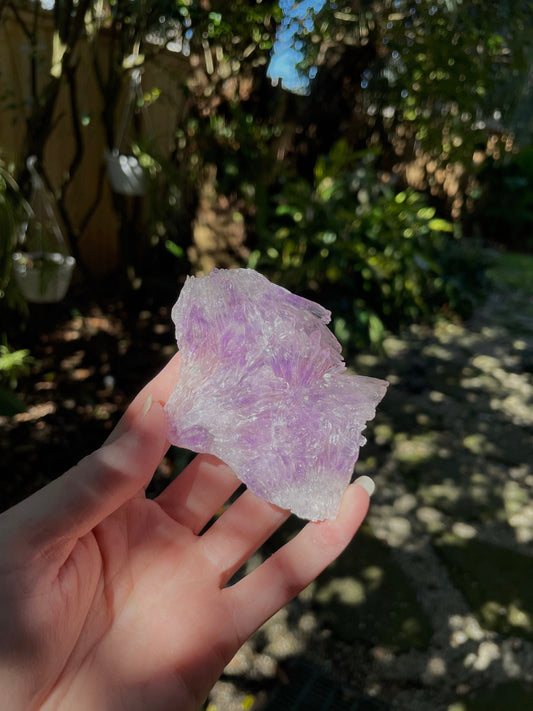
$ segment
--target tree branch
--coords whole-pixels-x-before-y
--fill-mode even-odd
[[[80,237],[84,233],[100,202],[102,197],[104,184],[104,179],[106,171],[106,166],[102,163],[100,167],[97,184],[97,190],[93,201],[80,221],[78,229]]]
[[[60,188],[61,194],[65,191],[79,167],[83,158],[84,146],[83,137],[81,129],[81,121],[77,101],[77,77],[78,63],[69,62],[63,69],[66,79],[69,91],[69,100],[71,125],[75,143],[75,152],[67,172]]]

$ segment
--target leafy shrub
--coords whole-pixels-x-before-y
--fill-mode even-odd
[[[509,161],[495,161],[491,159],[484,164],[479,177],[481,188],[481,196],[478,202],[475,218],[484,237],[508,248],[523,251],[533,251],[533,145],[524,148]]]
[[[13,389],[17,387],[18,378],[24,375],[27,375],[33,362],[28,349],[12,350],[5,344],[0,344],[0,383],[5,382]]]
[[[11,416],[26,409],[25,403],[12,392],[17,386],[18,378],[28,373],[33,362],[33,359],[27,349],[13,351],[5,343],[0,345],[0,416]]]
[[[450,223],[438,217],[423,195],[412,190],[396,191],[391,184],[378,176],[373,152],[354,153],[342,139],[334,147],[329,156],[320,158],[315,165],[313,185],[298,177],[286,181],[274,200],[266,223],[268,230],[258,234],[258,248],[252,252],[249,265],[262,271],[287,288],[323,303],[332,311],[334,332],[345,346],[361,347],[369,343],[379,344],[386,329],[395,329],[401,324],[429,318],[443,308],[462,313],[471,310],[477,289],[481,286],[482,258],[477,247],[464,250]]]

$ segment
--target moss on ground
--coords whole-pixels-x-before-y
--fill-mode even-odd
[[[446,534],[435,541],[436,548],[443,560],[455,585],[461,590],[473,612],[485,628],[506,635],[514,635],[533,641],[533,558],[525,554],[506,549],[475,539],[465,539],[453,534]]]

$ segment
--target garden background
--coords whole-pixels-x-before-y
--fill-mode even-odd
[[[175,351],[170,311],[187,273],[205,273],[215,266],[251,266],[294,291],[327,305],[349,366],[392,382],[356,471],[374,475],[378,486],[366,529],[335,566],[252,639],[234,661],[208,700],[212,709],[410,709],[458,711],[529,708],[533,699],[532,495],[533,247],[533,7],[524,0],[353,0],[349,2],[232,2],[181,0],[0,0],[0,497],[3,510],[66,469],[101,443],[132,397]],[[29,254],[34,233],[57,241],[58,228],[64,240],[57,248],[73,255],[77,263],[66,297],[49,304],[28,301],[15,275],[13,253]],[[189,454],[172,450],[154,478],[153,493],[177,475]],[[112,183],[109,162],[120,158],[139,188],[130,192]],[[29,219],[26,202],[35,212],[44,193],[53,212]],[[44,186],[36,193],[27,162],[31,155]]]

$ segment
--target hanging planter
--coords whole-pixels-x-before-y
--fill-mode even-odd
[[[137,158],[133,155],[121,152],[121,146],[128,127],[132,119],[136,102],[144,108],[144,99],[141,84],[141,69],[135,69],[131,75],[128,101],[119,126],[115,148],[111,151],[105,151],[105,159],[112,190],[116,193],[128,196],[144,196],[147,190],[146,175]]]
[[[53,303],[61,301],[65,296],[71,281],[75,260],[72,256],[46,252],[22,252],[18,251],[13,254],[13,270],[17,284],[26,299],[33,303]]]
[[[25,298],[31,303],[54,303],[62,300],[65,296],[71,281],[75,260],[69,253],[54,211],[53,199],[46,189],[42,180],[35,168],[36,159],[32,156],[28,160],[27,164],[31,175],[33,192],[30,204],[31,213],[26,224],[20,229],[18,249],[12,254],[12,264],[16,282]]]
[[[105,157],[111,186],[114,192],[129,196],[143,196],[146,192],[147,186],[144,172],[136,157],[132,155],[126,155],[119,153],[118,149],[115,149],[111,152],[105,150]]]

